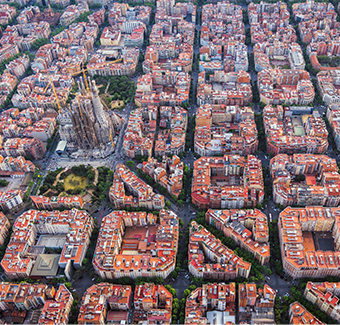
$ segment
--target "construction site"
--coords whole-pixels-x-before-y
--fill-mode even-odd
[[[102,158],[107,156],[114,152],[116,139],[114,138],[120,129],[121,123],[121,118],[111,111],[105,110],[100,98],[95,81],[85,77],[78,80],[78,91],[68,108],[63,110],[63,112],[59,114],[58,119],[60,123],[59,133],[61,141],[66,141],[68,150],[72,152],[72,156],[77,156],[78,151],[83,157],[85,150],[86,156],[96,158]]]

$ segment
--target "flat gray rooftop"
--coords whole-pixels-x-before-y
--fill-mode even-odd
[[[65,244],[66,240],[66,235],[41,235],[39,238],[37,243],[36,246],[41,246],[53,248],[63,248]]]

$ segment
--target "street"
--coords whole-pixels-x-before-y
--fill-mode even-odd
[[[49,171],[53,171],[61,167],[63,168],[75,166],[83,164],[92,166],[95,168],[102,166],[115,170],[117,163],[126,163],[131,158],[125,157],[123,145],[124,136],[131,112],[135,109],[135,105],[131,102],[122,110],[117,110],[114,112],[121,117],[122,123],[119,131],[119,135],[115,138],[116,144],[113,153],[104,158],[98,159],[88,158],[89,154],[83,158],[72,159],[67,157],[61,157],[54,151],[60,139],[58,133],[54,138],[51,144],[51,149],[46,152],[45,158],[37,162],[40,166],[42,181],[45,178]],[[196,31],[196,38],[193,50],[193,63],[191,75],[192,91],[188,109],[188,122],[191,122],[197,111],[197,103],[196,92],[199,72],[197,66],[197,56],[200,52],[200,41],[199,37],[201,28],[200,17],[202,13],[202,9],[200,5],[197,10]],[[199,210],[191,204],[191,198],[187,196],[182,208],[168,195],[165,195],[165,199],[171,201],[170,209],[174,211],[184,222],[184,226],[181,233],[184,234],[190,221],[195,218]],[[191,283],[191,276],[188,271],[182,269],[178,276],[174,281],[168,278],[164,281],[170,285],[177,291],[177,298],[181,299],[185,290]],[[293,283],[274,272],[270,277],[265,277],[265,282],[276,290],[277,294],[282,296],[288,293]],[[80,280],[73,282],[73,287],[81,297],[92,284],[96,283],[97,276],[92,277],[87,272]],[[277,220],[281,211],[273,201],[271,196],[268,203],[263,207],[262,211],[267,217],[269,222]],[[103,218],[112,211],[108,206],[108,200],[99,203],[100,204],[92,215],[98,222],[99,228]],[[183,161],[190,169],[194,167],[195,158],[193,150],[193,145],[190,150],[184,153]],[[261,151],[257,155],[265,168],[268,168],[270,163],[270,157],[265,153]],[[333,150],[330,146],[325,154],[335,159],[339,162],[340,158]],[[182,252],[188,249],[185,245],[185,240],[181,239],[179,243],[178,251]],[[319,112],[322,117],[325,113],[325,107],[316,103],[315,107]],[[253,84],[257,83],[257,73],[253,70],[249,72]],[[254,111],[258,113],[262,112],[258,101],[252,103]],[[24,208],[12,215],[14,220],[20,215],[25,208]],[[253,53],[253,48],[251,44],[247,45],[248,54]],[[191,135],[193,124],[189,123],[190,127],[187,131]],[[137,81],[138,75],[131,79]],[[36,182],[32,190],[33,192],[37,186]],[[249,29],[249,24],[245,24],[245,28]],[[145,54],[145,47],[143,44],[142,50]],[[154,193],[160,193],[155,187]],[[221,56],[223,62],[224,56],[224,52]],[[248,8],[243,3],[243,8]],[[40,194],[38,190],[37,195]]]

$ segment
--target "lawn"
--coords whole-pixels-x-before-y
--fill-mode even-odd
[[[87,184],[88,184],[88,180],[87,177],[83,176],[78,176],[72,173],[64,179],[64,187],[65,191],[71,189],[73,190],[77,188],[84,189],[85,189]]]

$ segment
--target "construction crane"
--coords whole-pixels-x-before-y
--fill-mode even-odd
[[[114,143],[111,130],[110,131],[110,139],[113,149],[114,147]]]
[[[91,69],[83,69],[79,71],[74,73],[72,73],[69,75],[73,77],[81,73],[82,73],[87,93],[89,94],[90,92],[88,81],[86,77],[86,76],[85,72]],[[110,64],[113,63],[118,63],[124,60],[121,58],[118,59],[113,61],[108,61],[101,63],[104,65]]]
[[[50,76],[49,75],[49,80],[50,80],[43,93],[45,93],[49,87],[51,85],[56,99],[59,112],[61,115],[62,111],[61,106],[57,95],[56,90],[54,86],[54,84]]]

